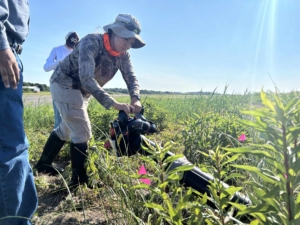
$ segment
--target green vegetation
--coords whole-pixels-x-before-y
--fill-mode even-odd
[[[116,110],[105,110],[93,98],[88,108],[93,130],[93,137],[89,144],[89,159],[87,164],[93,190],[83,186],[69,192],[65,190],[65,184],[70,179],[69,146],[65,146],[56,161],[57,164],[65,166],[65,171],[60,177],[52,178],[35,172],[40,201],[39,207],[32,221],[37,224],[161,224],[223,224],[278,224],[295,225],[300,224],[300,198],[299,193],[300,183],[299,160],[300,106],[299,93],[267,93],[253,94],[246,92],[242,95],[226,94],[226,88],[223,94],[195,95],[143,95],[143,104],[145,108],[145,117],[155,123],[159,130],[158,134],[146,137],[158,144],[150,149],[154,155],[150,157],[139,156],[117,158],[113,150],[108,150],[103,147],[109,136],[109,122],[117,117]],[[35,164],[40,156],[43,147],[54,123],[52,104],[35,106],[31,105],[25,106],[24,121],[26,132],[31,145],[29,150],[31,165]],[[177,154],[171,161],[184,155],[203,171],[211,174],[216,178],[209,187],[211,195],[197,193],[191,189],[183,187],[179,182],[185,170],[190,170],[192,166],[183,166],[174,171],[167,171],[168,162],[162,161],[167,150]],[[237,191],[249,196],[252,202],[251,207],[229,202],[229,198]],[[149,175],[138,175],[137,171],[142,164],[147,168]],[[139,178],[151,178],[151,186],[141,183]],[[245,134],[248,139],[243,142],[237,141],[240,134]],[[121,96],[116,100],[128,102],[130,98]],[[226,189],[220,182],[227,182],[231,187]],[[212,208],[209,202],[213,202],[217,208]]]
[[[161,95],[183,95],[187,94],[188,95],[209,95],[213,93],[209,92],[201,92],[203,91],[195,92],[188,92],[184,93],[180,92],[164,91],[145,90],[142,89],[141,88],[140,93],[143,95],[150,95],[148,94],[154,95],[152,94]],[[105,88],[106,91],[113,94],[128,94],[128,90],[123,88]]]

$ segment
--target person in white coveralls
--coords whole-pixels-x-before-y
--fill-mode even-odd
[[[79,36],[76,32],[72,31],[67,34],[65,38],[66,42],[65,44],[57,47],[54,47],[51,52],[45,63],[44,67],[43,67],[46,72],[48,72],[56,69],[57,65],[67,56],[72,52],[75,46],[78,42],[79,40]],[[58,127],[61,121],[61,117],[60,114],[55,105],[53,101],[54,115],[55,121],[54,128]]]

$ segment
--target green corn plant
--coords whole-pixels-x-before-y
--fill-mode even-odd
[[[248,120],[240,119],[241,123],[253,129],[257,132],[263,134],[267,142],[263,144],[250,144],[246,146],[238,148],[224,148],[224,150],[241,154],[245,154],[254,155],[263,166],[235,165],[230,166],[248,171],[253,174],[245,184],[250,187],[252,191],[250,195],[253,205],[249,207],[242,206],[232,203],[235,206],[240,210],[238,215],[250,214],[257,219],[251,224],[274,224],[295,225],[300,224],[300,198],[299,194],[300,182],[300,150],[299,142],[300,124],[300,99],[296,97],[285,103],[282,95],[276,93],[267,96],[263,89],[260,94],[261,100],[264,106],[254,110],[248,110],[240,111],[244,114],[249,115],[253,118]]]

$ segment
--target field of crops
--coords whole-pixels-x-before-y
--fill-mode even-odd
[[[153,135],[145,135],[148,139],[157,143],[156,154],[147,157],[139,155],[117,158],[114,150],[104,148],[104,143],[108,140],[110,123],[117,117],[118,112],[114,110],[106,110],[92,98],[88,108],[94,136],[89,143],[87,167],[92,189],[84,185],[69,192],[66,186],[71,177],[69,144],[65,144],[54,164],[65,167],[64,173],[57,177],[52,177],[35,172],[35,181],[39,196],[39,206],[33,220],[34,224],[145,224],[190,224],[252,224],[300,224],[300,198],[299,194],[300,171],[299,152],[300,112],[299,93],[267,93],[263,92],[255,94],[245,92],[243,95],[218,94],[204,95],[171,95],[143,96],[142,103],[145,108],[145,117],[155,123],[159,132]],[[33,166],[40,157],[43,146],[53,128],[54,121],[52,104],[25,105],[24,116],[25,129],[30,143],[30,162]],[[166,151],[171,151],[179,157],[185,156],[190,162],[215,178],[208,187],[210,194],[202,194],[190,188],[185,188],[180,182],[184,170],[191,169],[190,165],[179,167],[175,170],[168,170],[169,162],[163,161]],[[251,205],[238,204],[229,200],[237,191],[251,199]],[[151,185],[144,184],[137,173],[142,164],[146,167],[148,174],[142,177],[150,179]],[[118,102],[129,102],[129,97],[117,97]],[[246,140],[238,140],[243,134]],[[222,182],[229,184],[229,188],[224,186]],[[177,156],[169,160],[176,160]]]

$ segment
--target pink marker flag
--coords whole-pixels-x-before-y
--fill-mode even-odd
[[[109,141],[108,141],[104,143],[104,148],[109,149],[107,148],[111,148],[111,145]]]
[[[240,135],[241,136],[237,139],[242,142],[246,141],[246,136],[247,135],[244,134]]]
[[[145,169],[144,165],[142,165],[139,170],[138,173],[139,174],[143,175],[141,174],[147,174],[146,167]],[[149,185],[151,185],[151,182],[149,178],[140,178],[140,182],[141,181],[146,184]]]

